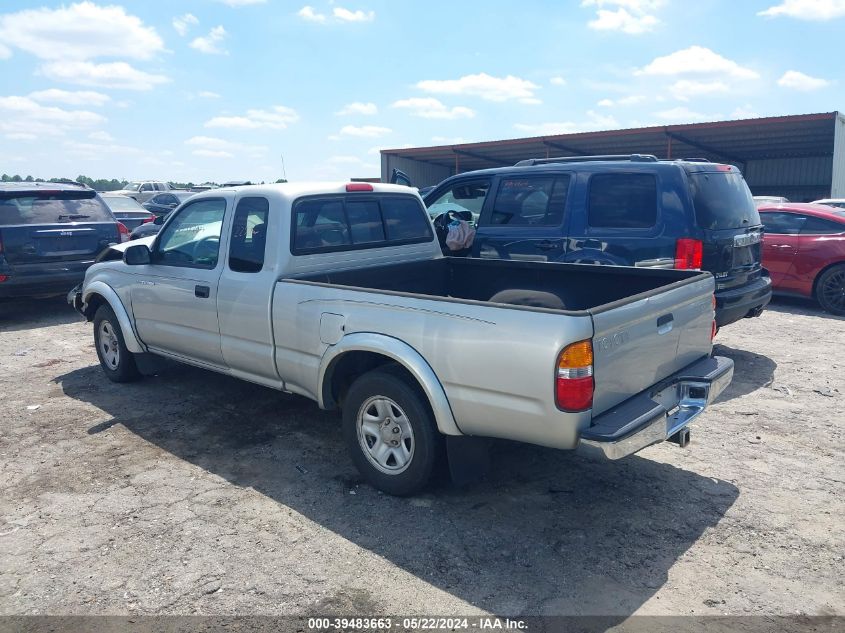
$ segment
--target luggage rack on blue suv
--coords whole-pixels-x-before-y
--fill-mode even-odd
[[[629,155],[593,155],[564,157],[542,158],[525,159],[520,161],[515,164],[516,167],[560,163],[572,163],[593,162],[616,161],[647,162],[658,162],[659,160],[656,156],[648,154],[631,154]]]

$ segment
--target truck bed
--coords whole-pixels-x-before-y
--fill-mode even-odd
[[[422,295],[428,298],[498,303],[529,310],[550,310],[574,313],[589,311],[593,314],[616,307],[622,302],[633,302],[661,292],[669,286],[685,284],[706,278],[709,274],[696,271],[600,266],[574,264],[444,257],[439,259],[307,275],[298,280],[391,293]]]

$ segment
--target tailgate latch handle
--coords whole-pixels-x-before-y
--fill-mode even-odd
[[[670,313],[662,316],[657,319],[657,326],[659,334],[665,334],[672,330],[673,326],[673,322],[674,318],[672,313]]]

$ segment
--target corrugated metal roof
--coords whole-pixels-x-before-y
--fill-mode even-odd
[[[743,164],[750,160],[791,157],[832,156],[834,148],[834,128],[838,112],[822,113],[611,130],[540,136],[450,145],[382,150],[383,154],[449,167],[459,172],[513,164],[521,159],[600,154],[653,154],[661,158],[678,158],[701,157],[713,160]]]

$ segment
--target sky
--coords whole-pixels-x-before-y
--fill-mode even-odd
[[[0,10],[0,172],[20,175],[192,181],[333,180],[380,175],[379,150],[627,127],[845,110],[845,76],[841,49],[845,38],[845,0],[299,0],[129,0],[70,2],[2,0]]]

